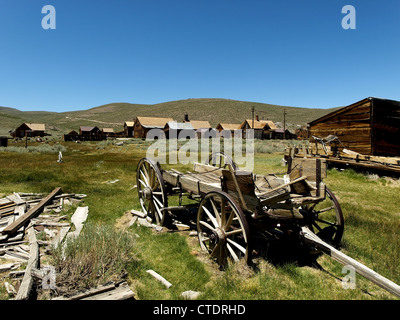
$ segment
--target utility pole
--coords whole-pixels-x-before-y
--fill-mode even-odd
[[[254,129],[254,115],[255,109],[253,105],[251,109],[252,113],[252,129]]]
[[[283,118],[283,125],[284,133],[283,135],[285,140],[286,138],[286,109],[284,109]]]

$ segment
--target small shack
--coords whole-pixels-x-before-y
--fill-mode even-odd
[[[247,119],[240,125],[239,129],[243,129],[244,137],[246,137],[246,130],[249,129],[254,129],[254,138],[259,139],[273,139],[273,136],[274,132],[277,128],[275,124],[272,121],[268,120],[259,120],[258,116],[254,119]]]
[[[29,123],[24,123],[19,126],[19,127],[14,130],[16,131],[12,131],[11,135],[15,138],[32,137],[43,137],[46,135],[45,132],[45,124]]]
[[[345,148],[358,153],[366,155],[383,156],[400,156],[400,101],[369,97],[330,113],[309,123],[309,128],[311,136],[316,136],[322,138],[332,135],[337,136],[340,142],[337,146],[339,150]]]
[[[219,123],[216,128],[217,131],[219,132],[220,136],[225,136],[226,132],[230,132],[229,133],[233,138],[234,134],[234,130],[239,130],[241,125],[241,124],[223,123]]]
[[[134,128],[133,137],[136,138],[141,138],[143,139],[147,137],[147,133],[151,130],[154,129],[158,129],[162,131],[167,123],[174,120],[171,118],[146,117],[136,117],[135,121],[134,122]]]
[[[113,128],[103,128],[102,130],[102,134],[104,139],[108,138],[112,138],[116,136]]]
[[[79,133],[74,130],[73,130],[68,133],[69,134],[64,134],[63,136],[63,140],[66,141],[75,141],[79,140]]]
[[[277,139],[281,140],[286,139],[290,140],[291,139],[297,139],[297,135],[291,132],[288,129],[278,128],[273,132],[272,137],[273,139]]]
[[[124,133],[125,137],[133,137],[134,135],[134,121],[126,121],[124,124]]]

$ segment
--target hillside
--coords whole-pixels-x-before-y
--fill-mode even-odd
[[[55,112],[24,112],[12,108],[0,107],[0,135],[8,135],[8,131],[15,128],[23,122],[46,123],[47,131],[53,135],[61,135],[73,129],[78,130],[80,125],[96,125],[100,127],[112,127],[116,130],[122,130],[124,121],[131,121],[137,116],[171,117],[178,121],[182,121],[184,113],[188,113],[191,120],[208,120],[212,126],[216,126],[219,122],[240,123],[245,119],[251,118],[251,108],[255,107],[255,115],[259,115],[259,119],[267,119],[277,122],[283,122],[283,111],[286,110],[286,121],[288,129],[293,129],[298,125],[303,125],[330,112],[335,109],[318,109],[291,107],[252,102],[223,99],[190,99],[167,102],[151,105],[124,103],[113,103],[104,105],[86,110],[59,113]]]

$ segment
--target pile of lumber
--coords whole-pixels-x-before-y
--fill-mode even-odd
[[[40,258],[39,245],[43,247],[42,251],[47,252],[50,246],[58,246],[67,234],[71,227],[70,223],[66,222],[66,215],[62,215],[63,207],[74,204],[78,204],[87,195],[75,194],[62,194],[61,188],[57,188],[47,195],[31,193],[16,193],[7,196],[0,199],[0,272],[4,278],[8,278],[10,282],[4,281],[6,289],[10,296],[15,296],[15,299],[21,300],[28,299],[31,293],[33,285],[38,278],[47,276],[39,269],[40,263]],[[38,240],[36,236],[40,231],[46,235],[45,240]]]
[[[79,236],[89,212],[88,206],[79,206],[82,199],[87,196],[83,194],[63,194],[61,188],[55,188],[50,194],[16,193],[0,198],[0,275],[3,279],[6,290],[11,298],[18,300],[26,300],[32,298],[35,289],[46,288],[57,292],[55,268],[44,264],[46,258],[46,254],[50,252],[50,248],[56,248],[65,244],[65,240]],[[58,297],[62,300],[95,299],[121,300],[133,298],[133,293],[125,282],[123,282],[94,288],[70,297]],[[69,221],[64,209],[72,205],[78,205]],[[40,233],[40,237],[36,236]]]

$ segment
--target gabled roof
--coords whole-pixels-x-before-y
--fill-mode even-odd
[[[101,130],[105,133],[114,133],[114,129],[112,128],[104,128]]]
[[[67,134],[70,135],[79,135],[77,134],[79,133],[74,130],[71,131]]]
[[[253,120],[251,119],[246,119],[240,126],[240,128],[243,128],[246,122],[247,122],[250,128],[255,129],[266,129],[264,128],[275,130],[277,129],[276,125],[271,121],[267,120],[262,120],[256,121],[258,120],[254,119],[254,128],[252,127],[253,123]]]
[[[35,131],[45,131],[45,124],[29,123],[24,123],[30,130]]]
[[[172,130],[195,130],[190,122],[179,123],[175,121],[170,121],[165,125],[165,129],[168,128]]]
[[[165,124],[171,121],[175,121],[171,118],[167,118],[149,117],[137,117],[135,121],[139,121],[142,126],[148,128],[164,128]]]
[[[134,125],[134,121],[127,121],[124,123],[124,127],[126,125],[128,127],[133,127]]]
[[[97,127],[85,126],[80,126],[80,131],[85,132],[99,131],[101,130]]]
[[[200,129],[206,128],[207,129],[211,128],[209,121],[202,121],[190,120],[190,121],[186,123],[190,123],[195,130]]]
[[[217,128],[221,127],[223,131],[224,130],[235,130],[240,128],[241,124],[224,123],[219,123],[217,126]]]

